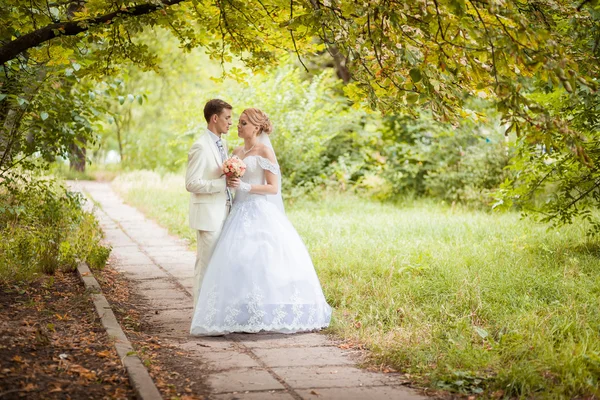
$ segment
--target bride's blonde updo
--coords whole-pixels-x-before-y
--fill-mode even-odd
[[[272,123],[269,118],[264,112],[259,109],[255,108],[249,108],[244,110],[242,114],[246,115],[250,123],[260,128],[259,134],[263,132],[267,134],[271,133],[273,129]]]

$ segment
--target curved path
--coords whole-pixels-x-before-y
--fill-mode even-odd
[[[357,368],[352,351],[342,350],[326,335],[315,333],[289,335],[275,334],[233,334],[220,337],[195,338],[188,335],[192,311],[192,281],[195,253],[187,249],[185,242],[168,234],[167,230],[148,219],[138,210],[124,203],[107,183],[82,181],[70,183],[74,189],[82,191],[96,203],[95,212],[106,235],[106,240],[112,247],[111,264],[130,280],[140,298],[140,308],[145,319],[154,329],[152,334],[179,347],[204,366],[199,378],[209,385],[212,399],[320,399],[411,399],[425,399],[429,398],[401,385],[402,375],[371,372]]]

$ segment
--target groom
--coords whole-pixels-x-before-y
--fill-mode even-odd
[[[225,219],[228,215],[232,200],[232,195],[222,171],[222,164],[227,157],[227,144],[221,139],[221,135],[227,133],[232,123],[232,106],[219,99],[212,99],[205,104],[204,111],[204,116],[208,124],[207,129],[193,145],[188,154],[188,160],[185,183],[187,191],[191,193],[189,207],[189,223],[191,228],[197,230],[197,253],[194,272],[193,299],[195,308],[204,275],[216,242],[219,236]]]

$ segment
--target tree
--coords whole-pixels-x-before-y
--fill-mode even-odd
[[[335,51],[334,58],[351,72],[352,80],[346,87],[346,94],[359,105],[365,99],[386,114],[427,108],[439,120],[455,123],[462,117],[460,112],[470,97],[485,97],[493,100],[507,127],[507,133],[517,133],[521,156],[513,166],[526,172],[505,185],[505,205],[532,198],[550,182],[557,182],[561,188],[553,204],[559,208],[542,210],[551,218],[566,221],[586,210],[582,202],[590,198],[597,204],[599,195],[597,103],[598,58],[600,50],[600,9],[597,0],[583,1],[578,5],[566,0],[542,0],[532,1],[420,0],[408,3],[389,0],[339,1],[334,0],[286,1],[276,0],[236,1],[165,0],[137,3],[121,0],[77,1],[83,5],[70,21],[66,16],[71,3],[22,2],[9,0],[1,8],[0,17],[5,27],[0,32],[0,58],[6,79],[12,79],[23,65],[64,65],[74,56],[89,60],[83,73],[87,76],[105,76],[117,62],[128,60],[151,67],[152,56],[143,45],[136,43],[135,35],[145,27],[165,26],[178,37],[183,48],[204,47],[212,57],[225,63],[235,54],[253,69],[275,63],[282,51],[294,51],[302,62],[303,56],[326,50]],[[549,104],[539,94],[551,95],[564,92],[560,104]],[[578,104],[586,104],[585,112],[577,111]],[[555,165],[548,173],[541,165]]]

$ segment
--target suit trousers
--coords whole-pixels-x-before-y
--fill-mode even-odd
[[[193,298],[194,308],[195,308],[204,276],[209,262],[222,229],[224,221],[229,213],[230,206],[226,206],[223,222],[217,231],[205,231],[197,230],[197,252],[194,270],[193,293]]]

